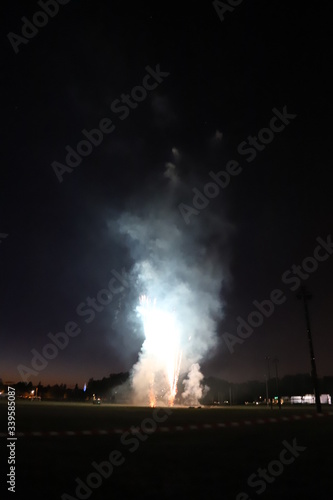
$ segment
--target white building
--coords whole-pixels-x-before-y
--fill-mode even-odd
[[[315,395],[311,394],[308,394],[304,396],[291,396],[290,401],[291,404],[314,404],[316,403],[315,399]],[[321,404],[327,404],[331,405],[331,396],[328,394],[321,394],[320,396],[320,400]]]

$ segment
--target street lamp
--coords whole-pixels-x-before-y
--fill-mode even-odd
[[[279,410],[281,410],[281,399],[279,385],[278,367],[278,358],[274,358],[275,367],[276,379],[276,386],[277,390],[278,402]]]
[[[315,358],[313,346],[309,315],[307,302],[313,296],[308,292],[303,284],[300,288],[300,292],[297,294],[297,298],[303,301],[307,331],[307,335],[310,354],[311,364],[311,372],[314,389],[317,412],[320,413],[322,412],[321,406],[318,379]]]
[[[266,373],[265,375],[266,391],[266,406],[268,406],[268,377]]]
[[[272,403],[272,398],[268,396],[270,396],[269,384],[270,380],[270,356],[266,356],[265,358],[267,361],[267,378],[268,376],[266,388],[267,396],[267,400],[270,399],[270,403],[271,409],[273,408]],[[268,402],[267,403],[268,405]]]

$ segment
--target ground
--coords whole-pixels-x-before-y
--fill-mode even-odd
[[[333,499],[332,469],[333,463],[333,415],[329,407],[324,408],[324,416],[318,417],[314,407],[295,407],[270,410],[264,407],[214,408],[174,408],[169,416],[164,409],[145,408],[85,403],[56,403],[23,401],[16,404],[16,499],[27,498],[67,499],[80,498],[103,499],[173,499],[181,495],[185,499],[236,499],[240,500],[261,498],[274,499]],[[0,402],[1,463],[2,480],[8,471],[6,443],[6,401]],[[295,460],[279,471],[279,464],[270,465],[272,461],[278,461],[286,442],[291,446],[296,443]],[[267,467],[278,472],[276,476],[268,475],[269,482],[255,477],[255,487],[248,484],[248,477]],[[110,453],[115,462],[114,467],[106,466],[104,479],[92,464],[110,461]],[[76,491],[78,477],[86,484],[91,473],[91,488]],[[131,426],[139,427],[140,436],[130,430]],[[292,453],[288,451],[287,457],[292,458]]]

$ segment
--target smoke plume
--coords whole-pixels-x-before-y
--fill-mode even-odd
[[[184,391],[181,395],[185,404],[193,406],[198,405],[200,400],[204,394],[208,391],[208,387],[203,385],[203,379],[204,377],[200,370],[200,367],[198,363],[194,363],[190,368],[187,377],[183,382],[184,387]]]
[[[205,209],[199,215],[193,216],[193,224],[186,225],[177,208],[178,203],[189,197],[190,188],[181,181],[175,165],[167,163],[164,175],[154,183],[154,189],[149,187],[131,204],[136,207],[124,213],[118,219],[118,230],[122,235],[135,263],[131,271],[131,278],[139,294],[144,294],[154,301],[159,310],[172,313],[179,336],[180,351],[182,352],[180,370],[182,374],[189,372],[185,385],[184,402],[190,399],[196,402],[202,395],[202,376],[199,364],[216,346],[216,326],[222,316],[221,287],[227,272],[227,245],[230,228],[220,215],[215,215],[213,209]],[[135,395],[134,401],[139,404],[148,404],[150,388],[154,385],[157,390],[158,402],[163,403],[163,390],[165,393],[166,375],[157,359],[151,356],[144,340],[138,361],[132,371],[132,383]],[[163,327],[163,320],[157,328]]]

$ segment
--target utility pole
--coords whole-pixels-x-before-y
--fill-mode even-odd
[[[265,374],[266,384],[266,407],[268,404],[268,378],[267,374]]]
[[[270,379],[270,358],[271,357],[267,356],[265,358],[267,361],[267,368],[268,372],[267,377],[268,377],[267,384],[267,398],[270,399],[270,404],[271,410],[273,407],[272,402],[272,398],[270,396],[270,389],[269,385]]]
[[[310,323],[308,308],[308,303],[307,305],[308,300],[312,298],[312,295],[306,291],[304,284],[300,287],[300,291],[297,295],[297,298],[303,301],[307,331],[307,336],[310,354],[311,364],[311,373],[314,387],[317,412],[321,413],[322,409],[321,408],[319,388],[318,379],[315,360]]]
[[[278,367],[278,358],[274,358],[275,367],[276,379],[276,386],[277,390],[278,402],[279,410],[281,410],[281,399],[279,385]]]

